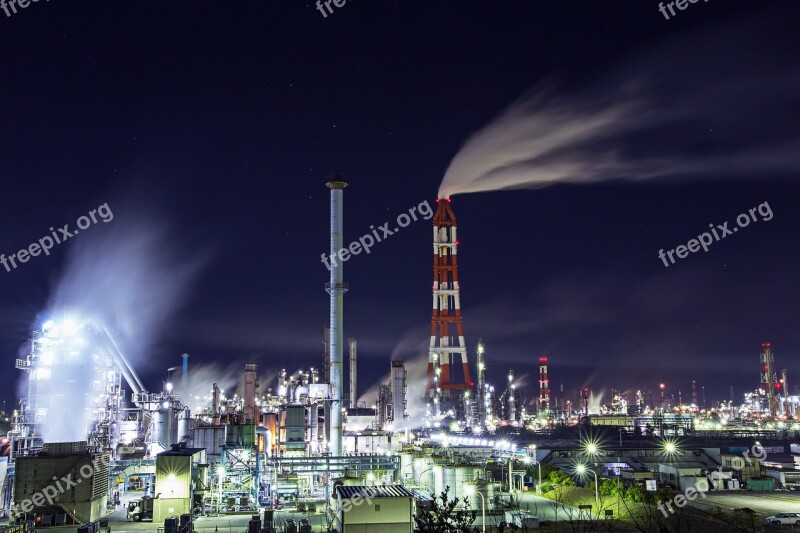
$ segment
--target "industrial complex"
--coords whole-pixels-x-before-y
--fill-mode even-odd
[[[191,531],[196,521],[222,516],[244,516],[241,531],[319,531],[412,533],[415,513],[444,491],[478,511],[475,526],[494,529],[511,522],[530,529],[551,520],[540,498],[551,490],[558,470],[572,477],[585,472],[648,492],[664,489],[726,492],[800,490],[798,396],[790,394],[787,369],[779,370],[769,341],[753,352],[754,389],[724,402],[706,402],[705,389],[692,381],[687,390],[672,390],[662,383],[650,389],[598,391],[585,387],[575,391],[553,388],[551,376],[560,373],[558,354],[531,354],[527,368],[510,368],[505,383],[490,383],[485,372],[492,355],[490,333],[463,322],[459,278],[457,221],[450,198],[438,198],[432,222],[433,252],[432,319],[424,383],[410,383],[405,360],[385,360],[390,380],[379,385],[374,405],[359,404],[358,342],[344,330],[346,284],[342,261],[334,261],[325,288],[329,296],[329,323],[323,334],[322,365],[291,373],[281,368],[274,382],[264,382],[258,362],[242,364],[239,393],[222,390],[217,383],[190,383],[190,354],[175,355],[175,373],[154,389],[143,382],[115,340],[114,330],[81,315],[49,319],[31,334],[26,355],[15,361],[24,383],[24,396],[6,413],[8,429],[0,438],[0,514],[6,527],[69,527],[92,531],[113,511],[132,524],[149,524],[149,531]],[[334,258],[344,246],[343,222],[346,181],[336,174],[326,183],[330,196],[330,256]],[[619,503],[602,505],[598,496],[588,515],[612,520],[620,512]],[[524,371],[536,375],[535,384],[523,388],[515,377]],[[199,402],[188,393],[200,388],[208,392]],[[318,354],[310,354],[306,364],[315,364]],[[607,391],[608,402],[597,401]]]

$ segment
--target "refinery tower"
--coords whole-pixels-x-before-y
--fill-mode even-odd
[[[437,199],[437,209],[433,218],[433,281],[432,316],[426,389],[432,416],[438,416],[452,410],[455,415],[468,420],[472,418],[470,397],[471,381],[461,315],[457,259],[457,250],[458,244],[456,219],[448,199]]]

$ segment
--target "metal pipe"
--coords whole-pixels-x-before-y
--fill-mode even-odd
[[[343,191],[348,185],[339,174],[334,174],[326,184],[330,191],[330,281],[325,287],[330,296],[330,390],[330,452],[332,456],[342,456],[342,413],[343,379],[343,295],[347,290],[347,286],[343,281],[343,268],[342,259],[339,251],[343,249]]]
[[[126,360],[116,343],[108,328],[103,328],[107,337],[109,350],[111,357],[115,360],[120,371],[135,395],[139,395],[145,393],[146,389],[136,373]]]

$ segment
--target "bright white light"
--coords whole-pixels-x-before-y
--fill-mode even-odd
[[[55,325],[53,320],[47,320],[42,326],[42,330],[46,332],[47,331],[49,330]]]
[[[467,496],[471,496],[475,492],[474,489],[475,488],[470,485],[465,485],[464,488],[464,492]]]
[[[167,392],[171,392],[173,389],[173,385],[171,382],[167,382],[165,386]]]
[[[586,469],[585,465],[581,464],[577,464],[579,465],[576,465],[575,470],[577,473],[581,475],[585,473]]]
[[[225,475],[225,469],[223,466],[219,466],[216,471],[218,476],[220,476],[220,477]]]
[[[62,328],[64,332],[68,335],[73,335],[76,331],[78,327],[76,323],[73,319],[67,318],[62,323]]]
[[[165,401],[164,403],[163,401],[162,407],[165,409],[169,408],[170,406],[169,402]]]

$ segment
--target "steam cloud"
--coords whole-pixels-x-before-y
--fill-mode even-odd
[[[616,73],[579,90],[543,81],[470,138],[450,163],[439,189],[439,196],[507,189],[538,188],[553,184],[680,177],[738,177],[763,178],[767,174],[783,176],[797,171],[800,134],[797,122],[791,120],[800,110],[796,96],[800,88],[798,60],[791,64],[776,64],[769,47],[780,46],[778,37],[773,38],[761,22],[753,21],[754,33],[764,35],[745,43],[741,35],[722,37],[724,31],[686,38],[652,50],[618,69]]]
[[[98,328],[108,327],[114,334],[116,342],[134,369],[147,365],[168,318],[184,303],[187,289],[198,273],[203,262],[197,255],[182,253],[175,239],[170,239],[168,227],[154,217],[120,207],[113,221],[75,239],[72,245],[65,270],[53,293],[49,306],[51,311],[48,317],[57,320],[67,317],[91,320]],[[59,419],[70,420],[64,414],[76,417],[88,410],[91,373],[88,366],[92,363],[86,362],[67,368],[55,379],[51,410]],[[48,416],[49,431],[45,429],[45,439],[50,442],[85,440],[85,426],[75,423],[59,423]],[[111,209],[119,207],[110,202]]]

